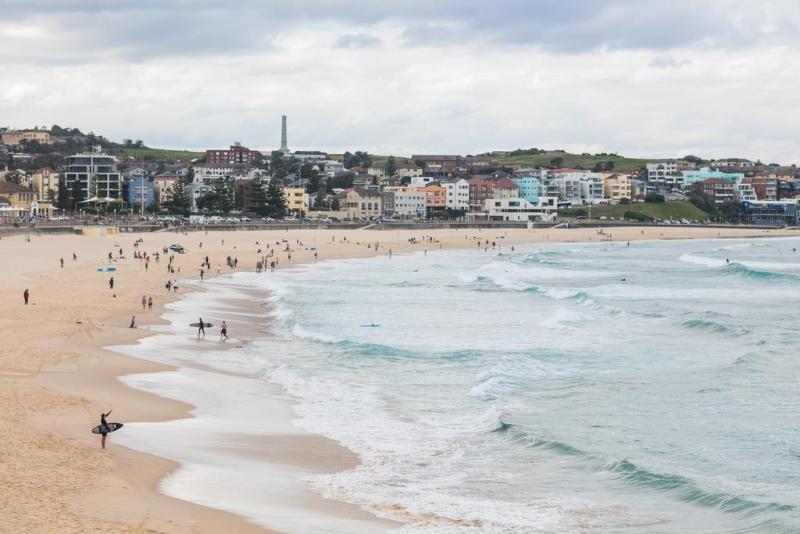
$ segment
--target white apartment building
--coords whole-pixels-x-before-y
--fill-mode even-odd
[[[216,180],[223,177],[231,175],[237,172],[236,167],[218,166],[198,166],[194,168],[194,182],[197,183],[211,184]]]
[[[581,205],[598,203],[604,199],[604,183],[600,174],[586,171],[571,171],[567,172],[550,172],[543,189],[546,197],[556,197],[561,201]]]
[[[534,204],[522,198],[494,198],[486,199],[484,205],[484,214],[473,214],[478,216],[483,215],[489,220],[496,221],[518,222],[551,221],[555,219],[557,214],[558,198],[554,197],[540,197],[538,203]]]
[[[446,208],[453,210],[469,210],[469,199],[470,187],[468,182],[462,178],[454,182],[445,182],[440,185],[445,188],[446,194]]]
[[[758,199],[756,191],[752,184],[746,183],[733,183],[734,197],[737,202],[748,201],[757,201]]]
[[[189,184],[186,188],[190,203],[190,209],[193,211],[197,209],[197,200],[201,197],[213,191],[213,187],[207,184],[200,182],[194,182],[191,184]]]
[[[409,189],[405,190],[396,190],[392,192],[394,197],[393,216],[414,218],[412,217],[426,217],[427,211],[427,193],[424,191],[417,191]]]

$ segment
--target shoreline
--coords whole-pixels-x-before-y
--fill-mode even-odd
[[[82,335],[103,346],[124,344],[149,335],[144,326],[156,326],[158,320],[142,322],[134,334],[127,329],[127,317],[137,309],[137,296],[144,292],[156,295],[156,309],[146,315],[152,319],[163,314],[163,282],[169,275],[144,272],[138,260],[126,259],[119,266],[137,266],[136,273],[120,268],[117,278],[137,287],[120,287],[117,300],[103,301],[96,298],[109,291],[104,286],[107,274],[98,274],[87,264],[97,265],[116,241],[129,253],[132,239],[145,238],[143,249],[150,251],[172,242],[188,243],[216,238],[229,241],[229,246],[205,247],[217,266],[230,253],[240,258],[240,270],[252,270],[257,253],[243,250],[243,241],[265,240],[300,239],[317,247],[323,259],[385,255],[389,246],[395,253],[438,248],[437,243],[407,243],[408,236],[433,235],[445,249],[479,248],[469,234],[491,240],[496,232],[455,231],[398,231],[394,240],[383,232],[358,231],[307,230],[291,232],[220,232],[216,235],[133,234],[104,237],[35,237],[27,244],[21,236],[0,241],[0,251],[18,259],[0,287],[10,306],[0,317],[0,330],[13,334],[19,346],[0,354],[0,374],[11,406],[24,408],[6,423],[33,421],[37,432],[31,448],[30,435],[5,445],[4,456],[19,458],[2,473],[8,488],[21,489],[30,499],[8,496],[3,500],[10,512],[9,524],[23,530],[79,531],[96,525],[109,529],[124,525],[170,532],[220,530],[213,525],[245,531],[256,526],[235,515],[166,497],[158,491],[159,481],[173,471],[177,464],[118,446],[112,434],[107,456],[103,454],[87,430],[111,395],[116,399],[127,389],[125,420],[160,421],[189,413],[190,405],[132,389],[115,377],[171,369],[148,361],[116,356],[78,344],[61,345],[55,340]],[[629,229],[605,228],[617,240],[792,236],[798,231],[765,231],[697,232],[690,228],[659,228],[659,232],[638,228],[641,238]],[[502,244],[597,241],[595,228],[566,230],[506,231]],[[59,475],[52,495],[37,485],[31,488],[28,477],[14,477],[14,467],[38,461],[29,471]],[[67,258],[71,249],[81,250],[79,263],[66,267],[81,270],[65,288],[55,261],[59,254]],[[68,523],[60,524],[45,512],[30,516],[44,498],[58,499]],[[22,310],[37,316],[25,329],[19,318],[20,286],[31,287],[33,306]],[[297,246],[291,266],[314,260],[312,253]],[[193,246],[194,251],[178,259],[185,270],[193,260],[198,266],[202,252]],[[329,235],[348,236],[348,243],[327,246]],[[122,464],[136,464],[136,477],[126,478]],[[378,253],[364,246],[377,240],[384,245]],[[102,483],[85,470],[104,470]],[[75,327],[76,316],[89,317],[85,324]],[[58,443],[64,454],[54,454],[52,443]],[[89,351],[89,356],[75,357],[74,351]],[[168,277],[186,279],[186,271]],[[278,253],[284,264],[288,261],[284,254]],[[109,391],[109,381],[119,389]],[[165,266],[151,263],[156,270]],[[33,448],[33,454],[20,452]]]

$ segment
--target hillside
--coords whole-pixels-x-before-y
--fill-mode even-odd
[[[584,155],[574,154],[558,151],[550,151],[537,154],[500,157],[492,158],[501,163],[516,164],[525,167],[550,167],[552,159],[561,158],[564,162],[559,166],[570,168],[581,168],[590,170],[599,163],[610,162],[614,164],[613,171],[638,171],[653,159],[631,158],[615,155]]]
[[[698,208],[688,201],[680,202],[646,203],[633,203],[626,205],[600,206],[591,208],[591,218],[608,217],[622,218],[627,211],[636,212],[657,219],[687,219],[704,220],[708,218],[708,214]],[[586,216],[590,213],[588,207],[568,209],[558,212],[564,216]]]
[[[172,161],[176,160],[189,161],[204,157],[204,152],[195,152],[183,150],[159,149],[155,148],[121,148],[109,151],[121,157],[133,157],[139,159],[164,160],[168,160]]]

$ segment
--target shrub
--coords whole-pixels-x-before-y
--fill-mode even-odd
[[[654,220],[654,218],[642,213],[633,211],[626,211],[623,215],[625,219],[640,221],[650,221]]]

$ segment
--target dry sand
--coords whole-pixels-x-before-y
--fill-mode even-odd
[[[292,249],[290,262],[283,243],[278,247],[279,269],[316,259],[304,246],[316,246],[320,261],[324,259],[455,248],[479,248],[475,238],[503,243],[588,241],[773,236],[799,235],[797,231],[674,227],[644,228],[606,228],[601,236],[595,229],[366,231],[307,230],[248,232],[197,232],[187,235],[165,232],[97,237],[72,235],[32,236],[29,243],[21,236],[0,239],[0,334],[0,473],[0,532],[264,532],[262,528],[229,513],[187,503],[158,493],[158,481],[177,467],[175,463],[115,445],[112,433],[108,450],[100,450],[98,437],[87,432],[97,423],[99,413],[112,407],[121,421],[160,421],[189,416],[192,406],[125,387],[116,377],[127,374],[165,370],[169,367],[104,351],[103,346],[131,343],[147,333],[147,325],[156,323],[164,304],[176,296],[163,288],[168,279],[197,278],[202,257],[209,255],[214,272],[230,272],[225,265],[226,255],[239,258],[239,270],[253,270],[258,248],[287,239]],[[352,467],[356,460],[345,450],[319,436],[289,434],[233,444],[242,454],[261,455],[273,461],[327,471]],[[143,262],[132,258],[134,239],[144,239],[139,249],[150,253],[176,241],[188,249],[174,260],[181,272],[168,275],[165,260],[145,271]],[[308,513],[335,514],[365,514],[346,505],[317,498],[308,500]],[[118,251],[121,246],[126,258],[115,262],[117,273],[98,273],[96,268],[107,264],[107,252]],[[155,303],[153,311],[141,311],[141,295],[152,295]],[[27,287],[31,293],[31,305],[23,306],[22,293]],[[139,329],[128,329],[131,314],[136,314]],[[433,236],[437,243],[421,243],[423,235]],[[302,453],[310,449],[325,451],[315,456]],[[115,290],[108,289],[108,278],[114,275]],[[375,526],[389,528],[393,525],[375,520]],[[377,241],[383,245],[376,251],[372,245]]]

